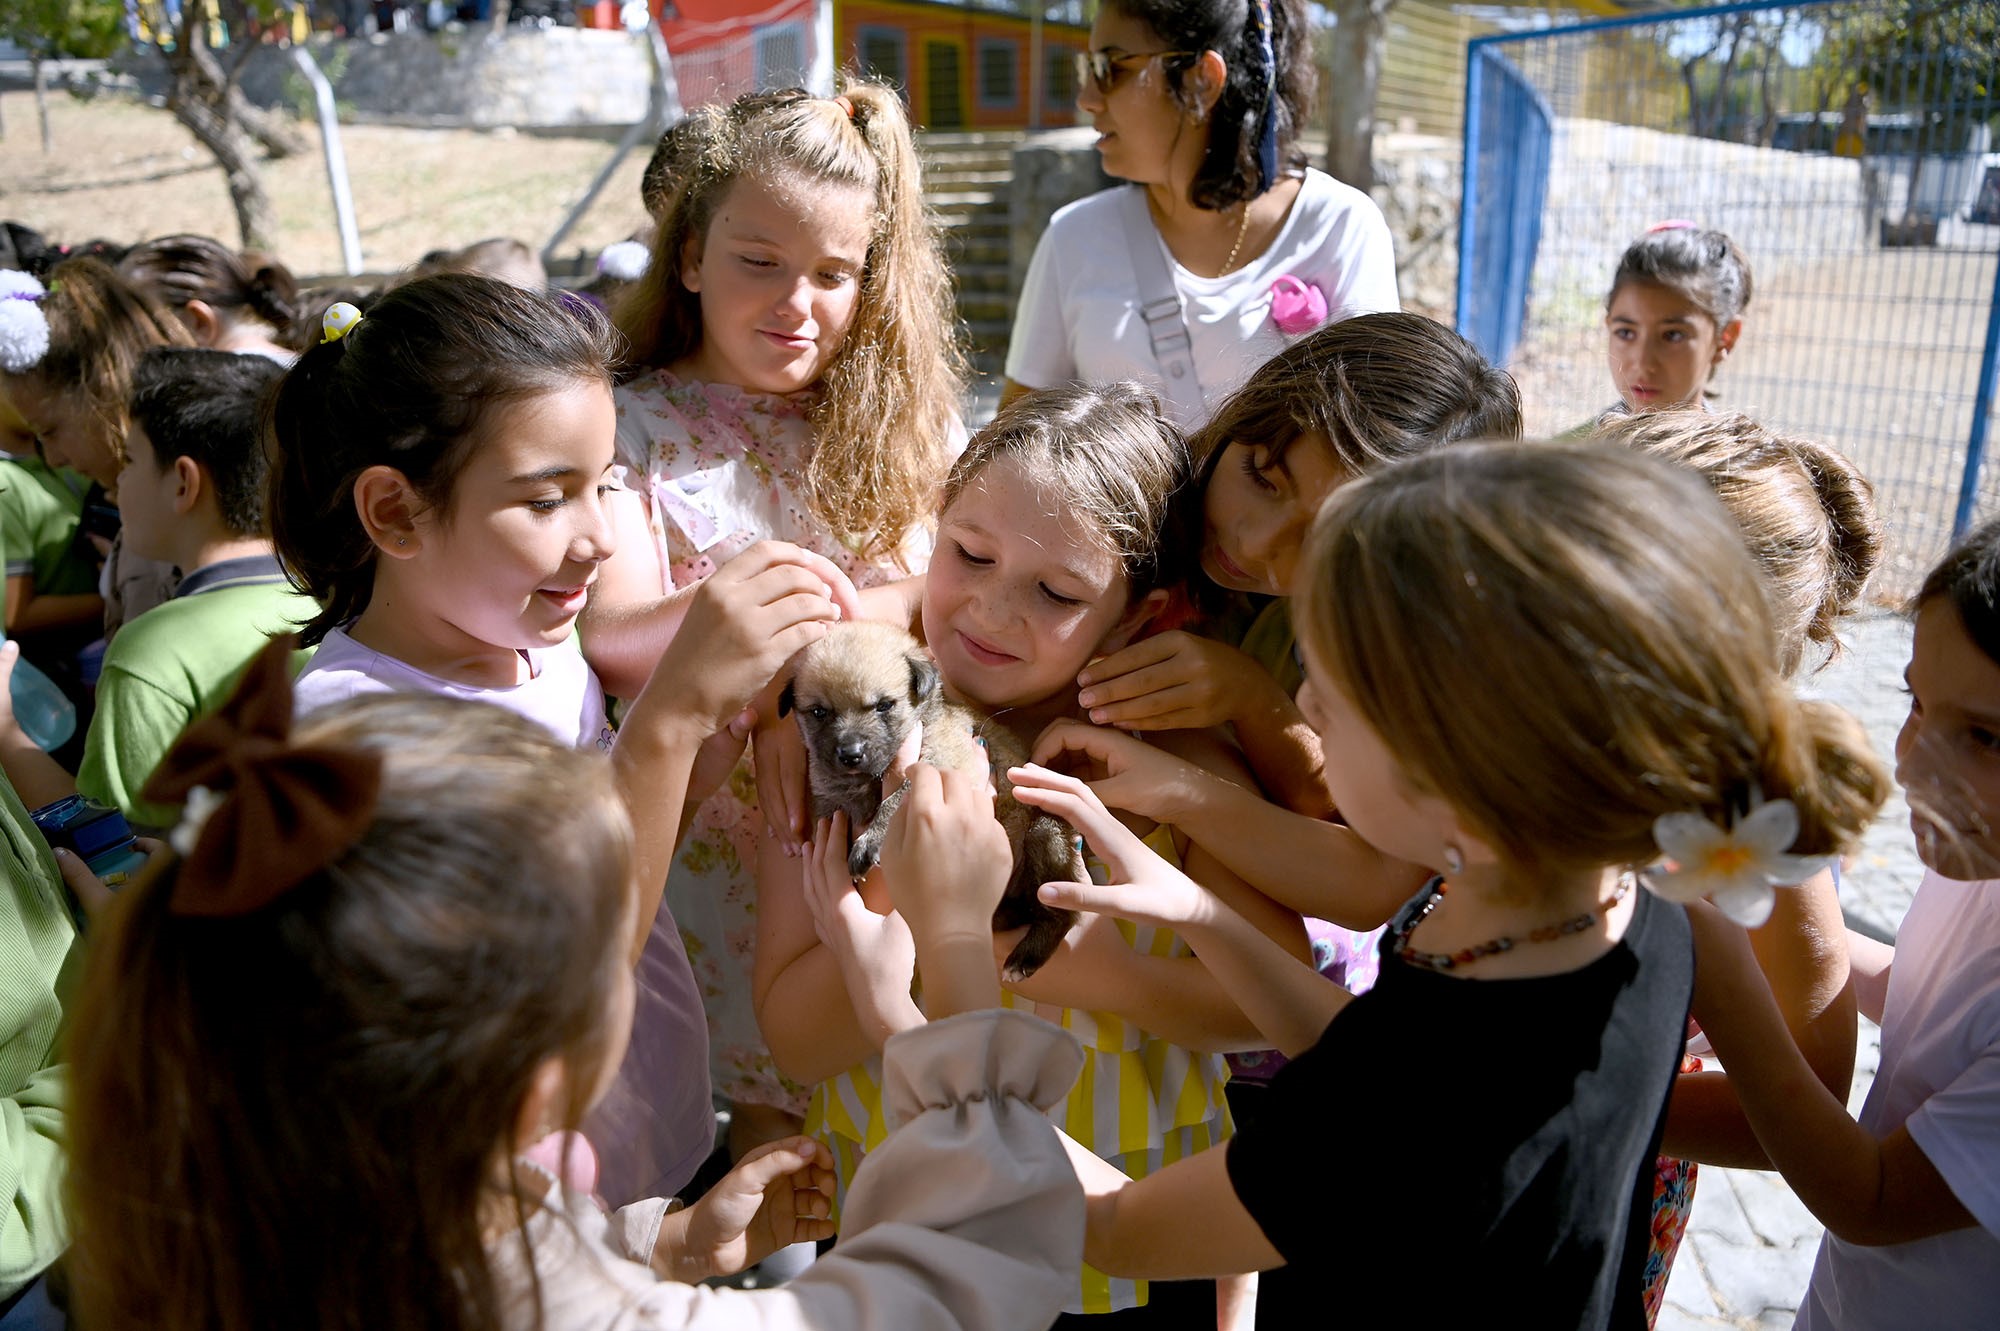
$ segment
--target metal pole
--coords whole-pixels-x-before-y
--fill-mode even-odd
[[[1974,400],[1972,425],[1968,443],[1953,529],[1954,540],[1962,536],[1971,524],[1976,506],[1978,484],[2000,377],[2000,257],[1997,257],[1993,292],[1990,297],[1988,324],[1978,384]]]
[[[655,78],[649,94],[648,110],[644,118],[630,127],[577,204],[567,214],[540,252],[545,268],[555,265],[557,249],[576,224],[592,206],[626,156],[644,139],[656,138],[682,116],[676,76],[665,40],[657,24],[649,20],[645,29],[655,68]]]
[[[1482,39],[1476,39],[1468,44],[1464,105],[1465,129],[1462,140],[1461,187],[1461,209],[1456,297],[1456,329],[1461,336],[1471,339],[1473,335],[1470,324],[1472,304],[1474,219],[1477,202],[1477,163],[1483,90],[1482,58],[1484,47]]]
[[[806,86],[820,97],[832,97],[835,92],[835,74],[837,63],[835,48],[833,0],[820,0],[815,7],[814,27],[815,36],[810,73]]]
[[[305,45],[295,45],[290,48],[292,58],[313,90],[345,271],[350,276],[363,272],[363,260],[349,178],[342,147],[333,88]]]

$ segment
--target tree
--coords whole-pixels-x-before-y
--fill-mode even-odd
[[[1375,109],[1387,35],[1387,18],[1397,0],[1330,0],[1335,23],[1329,38],[1327,105],[1328,144],[1326,169],[1330,175],[1364,192],[1371,191],[1375,183],[1372,161]]]
[[[213,0],[182,0],[177,23],[168,17],[162,0],[138,0],[141,18],[169,71],[168,109],[206,147],[223,169],[244,249],[275,249],[277,222],[254,149],[259,144],[270,157],[279,158],[304,151],[307,145],[297,129],[273,113],[254,106],[242,93],[238,80],[242,65],[257,48],[247,29],[249,18],[270,18],[276,11],[274,0],[251,0],[235,9],[239,17],[227,67],[209,43]]]
[[[47,103],[46,61],[63,58],[104,59],[121,46],[123,10],[118,0],[11,0],[0,8],[0,35],[29,52],[44,154],[53,150]]]
[[[1877,112],[1900,113],[1910,117],[1911,135],[1903,149],[1911,155],[1911,169],[1902,227],[1912,229],[1922,220],[1913,215],[1925,156],[1964,151],[1972,128],[2000,116],[2000,5],[1988,0],[1912,0],[1901,12],[1884,16],[1848,32],[1838,45],[1840,58],[1866,88]]]

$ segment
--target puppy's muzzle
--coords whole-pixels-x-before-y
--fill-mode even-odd
[[[836,758],[841,767],[852,770],[862,768],[866,757],[866,745],[860,742],[841,743],[836,749]]]

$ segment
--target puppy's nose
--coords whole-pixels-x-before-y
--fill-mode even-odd
[[[836,752],[837,759],[842,767],[850,769],[860,768],[863,764],[865,756],[864,746],[860,744],[849,744],[839,746]]]

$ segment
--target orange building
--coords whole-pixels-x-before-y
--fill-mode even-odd
[[[1064,126],[1076,123],[1074,55],[1087,46],[1088,27],[1078,22],[1033,18],[1026,9],[1038,0],[970,5],[918,0],[651,0],[669,48],[685,106],[728,99],[750,90],[791,85],[826,86],[834,68],[865,73],[901,88],[916,123],[934,130],[997,130]],[[1072,20],[1080,15],[1077,4],[1056,6]]]

